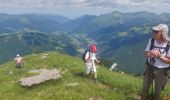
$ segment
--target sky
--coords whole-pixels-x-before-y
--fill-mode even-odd
[[[99,15],[113,12],[114,11],[118,11],[123,13],[132,12],[139,12],[146,11],[155,13],[159,14],[164,13],[170,13],[170,0],[0,0],[0,13],[17,14],[34,13],[53,14],[61,15],[67,17],[71,18],[75,18],[80,16],[88,14],[91,15]]]

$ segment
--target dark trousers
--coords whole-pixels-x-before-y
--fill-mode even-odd
[[[161,92],[164,88],[166,84],[167,78],[167,69],[165,68],[160,69],[153,66],[150,66],[146,65],[146,70],[144,74],[143,81],[143,85],[141,97],[141,100],[147,100],[148,96],[148,91],[150,87],[154,80],[155,84],[155,88],[152,98],[152,100],[160,100],[160,94]]]
[[[16,68],[21,68],[22,66],[22,64],[16,64]]]

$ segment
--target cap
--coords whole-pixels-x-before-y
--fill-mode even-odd
[[[16,57],[19,57],[21,55],[17,54]]]
[[[90,49],[92,52],[96,52],[97,50],[96,45],[92,45],[91,44]]]
[[[167,31],[168,29],[167,25],[163,24],[159,24],[156,26],[152,27],[152,30],[155,31]]]

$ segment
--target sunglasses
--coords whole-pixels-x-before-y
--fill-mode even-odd
[[[160,31],[158,31],[152,30],[152,33],[158,34]]]

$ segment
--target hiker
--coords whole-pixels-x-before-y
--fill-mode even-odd
[[[88,52],[86,53],[85,58],[85,69],[84,76],[86,76],[90,74],[90,72],[93,72],[93,78],[96,83],[96,81],[97,75],[95,61],[97,63],[101,62],[96,58],[95,52],[96,53],[97,50],[96,45],[92,44],[94,45],[91,45]]]
[[[21,55],[17,54],[15,59],[14,59],[16,64],[16,68],[21,68],[23,63],[23,58],[19,56]]]
[[[148,98],[148,91],[151,86],[152,88],[152,97],[150,97],[154,100],[159,100],[160,98],[161,91],[164,89],[167,79],[168,74],[168,70],[170,62],[170,57],[169,42],[170,40],[168,36],[168,32],[169,30],[167,25],[165,24],[159,24],[159,25],[152,27],[153,37],[154,38],[149,39],[149,41],[144,54],[146,57],[147,58],[146,67],[145,73],[143,74],[144,76],[143,81],[143,85],[141,97],[141,100],[147,100]],[[155,83],[154,92],[153,90],[153,79]]]

